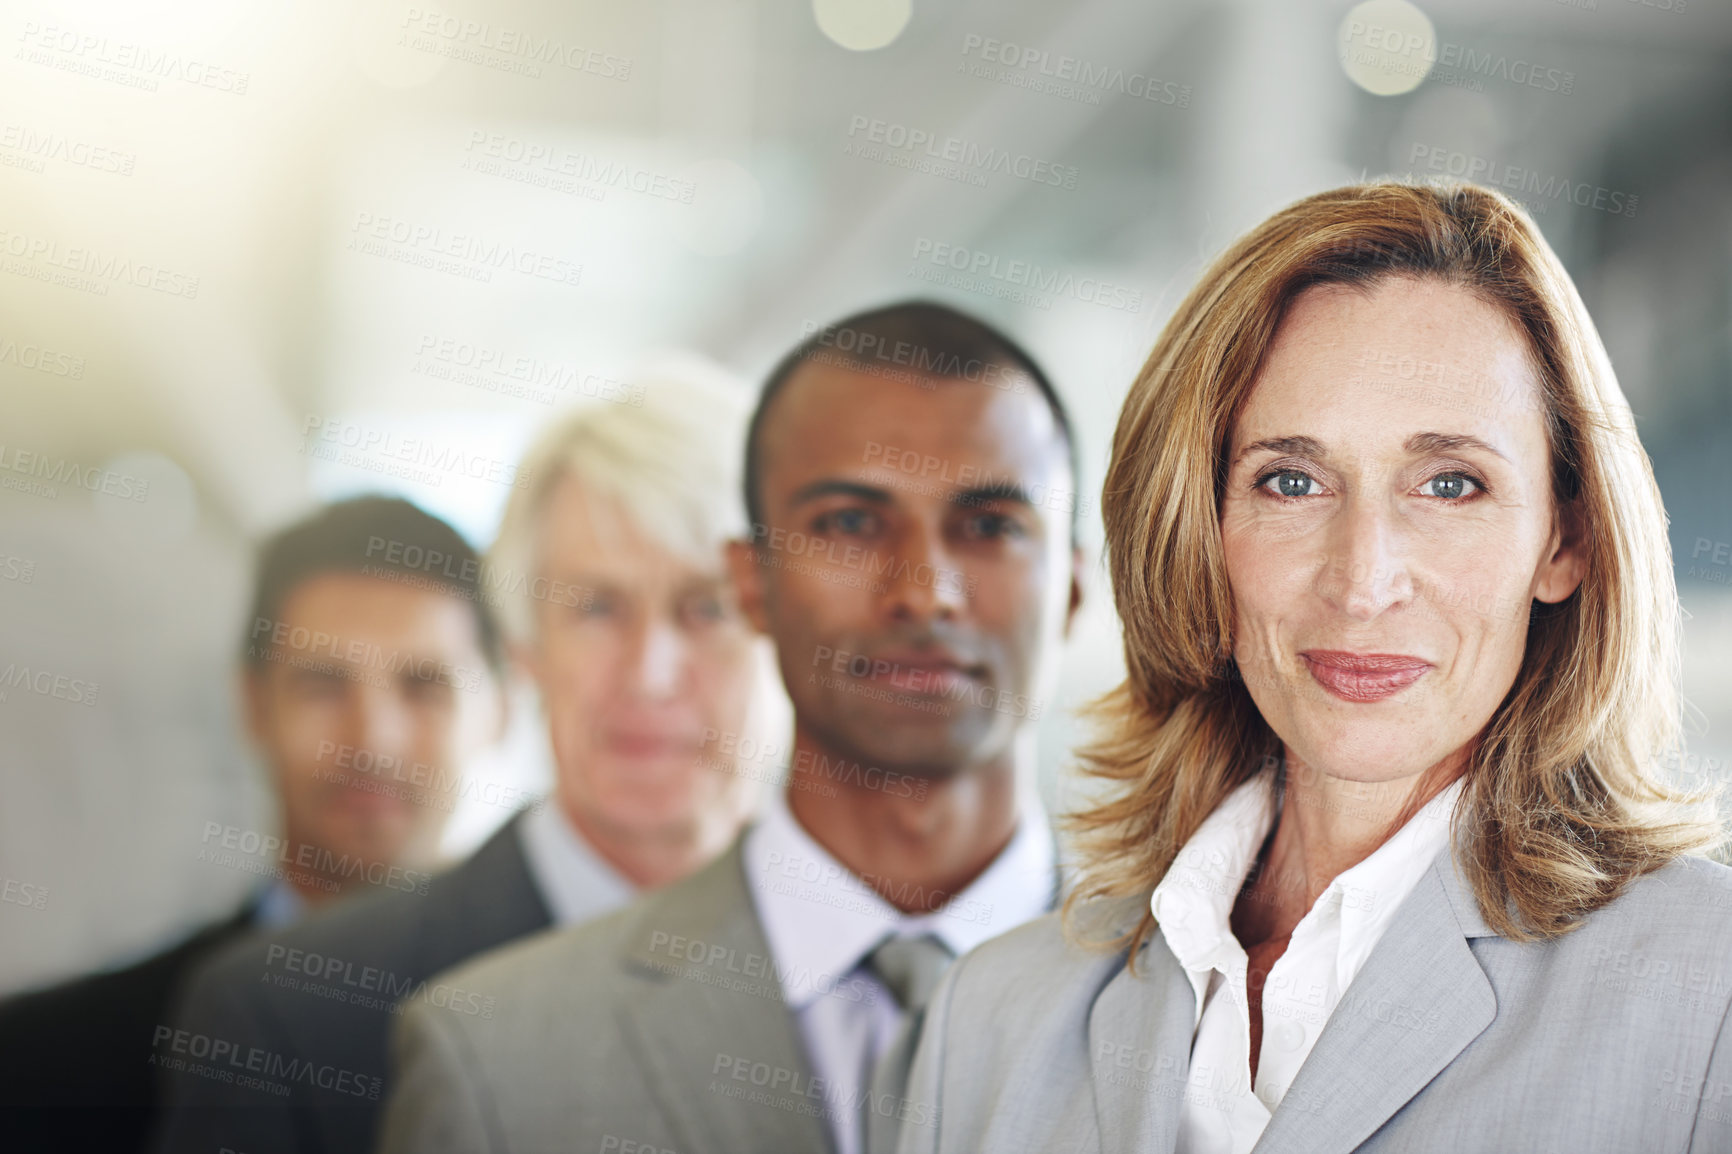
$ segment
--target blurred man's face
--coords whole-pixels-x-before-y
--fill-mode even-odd
[[[1054,654],[1080,598],[1079,563],[1069,530],[1074,493],[1063,436],[1036,385],[1020,375],[1000,379],[1006,387],[943,378],[912,383],[845,367],[809,364],[787,383],[762,430],[759,489],[767,525],[754,527],[757,547],[733,552],[749,613],[776,641],[783,677],[800,726],[832,752],[870,766],[939,779],[1008,754],[1017,734],[1041,715]]]
[[[554,486],[540,520],[537,549],[540,597],[535,601],[536,643],[521,655],[540,687],[556,764],[559,802],[578,827],[615,837],[686,839],[705,826],[742,821],[753,795],[749,780],[707,753],[726,734],[731,749],[745,724],[754,681],[754,637],[738,612],[720,548],[708,566],[680,557],[648,538],[612,500],[589,500],[579,481],[569,477]]]
[[[294,852],[308,845],[371,863],[426,865],[432,861],[441,829],[459,793],[457,780],[464,765],[500,732],[502,693],[484,658],[472,605],[455,596],[360,574],[331,573],[312,577],[290,592],[276,621],[255,621],[252,644],[269,657],[245,675],[250,730],[271,769],[281,801],[287,840]],[[333,880],[353,883],[360,873]]]

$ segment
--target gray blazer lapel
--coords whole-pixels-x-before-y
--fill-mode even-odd
[[[1335,1010],[1255,1148],[1257,1152],[1295,1151],[1350,1151],[1358,1147],[1451,1062],[1495,1019],[1497,1006],[1494,990],[1467,943],[1470,937],[1491,935],[1445,849],[1399,910]]]
[[[631,978],[618,1010],[624,1037],[637,1053],[683,1150],[827,1152],[832,1145],[824,1113],[831,1105],[815,1085],[794,1018],[784,1002],[765,935],[746,883],[741,849],[743,837],[700,873],[645,900],[623,960]]]
[[[1089,1043],[1102,1154],[1171,1154],[1177,1141],[1178,1114],[1188,1073],[1196,1012],[1195,996],[1188,977],[1157,928],[1144,947],[1135,976],[1122,966],[1096,999],[1089,1019]]]

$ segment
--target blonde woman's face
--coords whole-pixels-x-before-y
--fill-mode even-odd
[[[1233,651],[1250,696],[1289,752],[1316,771],[1356,781],[1382,781],[1415,775],[1464,752],[1510,689],[1521,665],[1532,602],[1561,602],[1580,584],[1580,554],[1572,531],[1554,512],[1542,398],[1523,336],[1506,314],[1465,290],[1430,280],[1395,277],[1366,292],[1329,285],[1308,290],[1293,301],[1230,437],[1221,528],[1234,609]]]

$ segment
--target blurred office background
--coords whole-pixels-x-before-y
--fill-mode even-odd
[[[754,379],[811,324],[911,293],[944,298],[1010,326],[1054,372],[1081,430],[1086,540],[1099,557],[1098,489],[1117,407],[1157,331],[1199,270],[1230,238],[1288,200],[1370,174],[1473,175],[1522,199],[1572,272],[1611,352],[1667,499],[1685,626],[1692,751],[1678,769],[1696,781],[1725,777],[1732,722],[1732,5],[1704,0],[1385,0],[1368,5],[1313,0],[955,0],[342,0],[74,0],[0,5],[0,474],[0,662],[95,684],[86,703],[0,686],[0,880],[33,900],[0,902],[0,992],[138,956],[232,906],[256,878],[197,858],[208,821],[270,829],[267,794],[238,730],[233,683],[252,541],[320,499],[369,490],[399,491],[452,520],[479,546],[490,541],[507,489],[485,475],[395,469],[404,440],[508,465],[538,425],[565,405],[615,403],[632,366],[660,349],[696,349]],[[1118,632],[1098,566],[1091,600],[1043,724],[1041,785],[1050,807],[1065,806],[1073,707],[1118,679]],[[531,785],[547,772],[532,724],[480,772]],[[458,814],[448,848],[459,853],[508,815],[478,804]],[[31,476],[42,462],[110,481],[105,492]]]

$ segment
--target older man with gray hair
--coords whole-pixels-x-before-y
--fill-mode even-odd
[[[371,1149],[386,1088],[388,1030],[402,1003],[424,1001],[455,1013],[489,1014],[486,1001],[428,979],[466,958],[537,930],[582,922],[696,870],[729,845],[757,798],[757,785],[732,753],[776,719],[773,655],[740,616],[722,546],[745,522],[736,493],[746,399],[744,388],[704,361],[677,357],[635,378],[637,404],[591,406],[556,423],[532,446],[519,471],[530,483],[513,491],[482,580],[504,619],[513,659],[539,688],[555,773],[552,797],[516,815],[464,862],[434,879],[426,894],[397,893],[345,903],[290,930],[233,947],[192,975],[177,1019],[158,1028],[171,1105],[159,1146],[165,1151],[364,1152]]]

